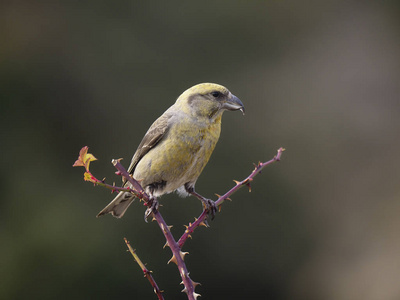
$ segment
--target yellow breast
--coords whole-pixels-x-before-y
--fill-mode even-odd
[[[177,189],[184,184],[189,182],[194,183],[198,178],[209,159],[219,138],[221,127],[221,115],[213,120],[198,120],[191,118],[186,118],[178,123],[173,125],[160,143],[146,154],[139,162],[136,167],[134,174],[134,178],[141,181],[142,187],[157,182],[161,182],[165,183],[163,190],[160,194],[169,193]]]

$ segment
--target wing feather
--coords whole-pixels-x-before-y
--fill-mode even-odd
[[[172,114],[167,111],[154,122],[149,129],[143,138],[136,151],[131,161],[131,163],[128,169],[128,173],[133,174],[136,166],[143,156],[145,155],[160,142],[167,132],[169,127],[168,122],[172,115]],[[123,180],[124,184],[126,181],[124,178]]]

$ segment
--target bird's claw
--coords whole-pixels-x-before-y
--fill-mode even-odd
[[[213,200],[209,199],[206,198],[196,192],[195,191],[193,187],[185,187],[189,193],[198,198],[202,202],[204,210],[205,211],[211,216],[211,220],[213,220],[217,211],[217,206],[215,202]]]
[[[156,213],[158,210],[159,206],[159,202],[155,198],[151,198],[153,199],[150,199],[147,206],[149,207],[145,210],[144,219],[146,223],[148,222],[147,219],[152,213]]]
[[[204,205],[204,207],[207,212],[211,217],[211,220],[213,220],[218,209],[217,210],[217,206],[213,200],[209,199],[204,199],[203,203]]]

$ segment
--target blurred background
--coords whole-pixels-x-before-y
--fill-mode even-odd
[[[136,201],[121,220],[107,216],[97,219],[96,214],[114,197],[108,191],[83,181],[84,168],[71,168],[81,148],[87,144],[98,161],[91,164],[91,171],[99,178],[120,182],[110,162],[112,158],[122,158],[126,167],[150,124],[168,108],[185,89],[200,82],[215,82],[225,85],[246,104],[246,116],[237,111],[224,114],[221,138],[210,161],[196,185],[198,193],[215,199],[214,193],[222,194],[252,171],[254,162],[270,160],[281,146],[286,148],[281,162],[268,167],[254,180],[251,194],[244,188],[232,196],[233,202],[226,203],[209,228],[198,228],[182,250],[190,252],[186,260],[192,279],[203,284],[195,289],[205,299],[400,299],[400,184],[400,100],[400,13],[398,1],[215,1],[22,1],[3,1],[0,7],[0,137],[1,141],[0,264],[0,299],[156,299],[150,286],[126,249],[122,237],[127,237],[143,261],[147,263],[167,299],[185,299],[176,266],[166,264],[171,255],[169,249],[162,249],[164,239],[155,222],[147,224],[143,221],[144,207]],[[192,198],[183,199],[172,193],[163,197],[161,210],[175,237],[179,238],[187,224],[201,213],[200,201]]]

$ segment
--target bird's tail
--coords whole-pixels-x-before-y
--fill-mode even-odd
[[[129,206],[133,201],[135,198],[131,193],[125,192],[119,192],[117,196],[101,211],[100,210],[99,214],[96,216],[99,217],[105,214],[111,213],[113,216],[117,218],[121,218],[124,214]]]

